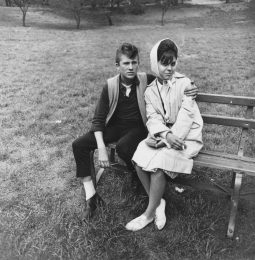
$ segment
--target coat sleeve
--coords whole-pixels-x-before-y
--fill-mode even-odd
[[[162,132],[169,131],[169,128],[165,125],[163,115],[159,112],[161,111],[156,110],[151,101],[151,98],[147,90],[146,90],[145,94],[146,110],[147,121],[146,125],[150,134],[150,135],[154,136]]]
[[[178,112],[177,117],[175,122],[171,128],[172,133],[178,137],[184,140],[188,135],[191,129],[197,128],[203,125],[202,119],[197,105],[195,101],[191,98],[193,97],[186,96],[185,93],[182,97],[182,101],[181,106]],[[191,83],[190,79],[186,78],[185,79],[184,83],[182,87],[184,92],[185,90],[189,90],[193,87]]]
[[[178,137],[182,139],[186,139],[185,138],[188,134],[191,128],[194,121],[194,117],[196,110],[196,104],[194,100],[193,101],[191,97],[188,97],[184,95],[182,101],[181,107],[179,111],[175,122],[171,128],[172,133]]]
[[[106,123],[106,119],[109,112],[109,101],[108,88],[107,83],[103,88],[102,92],[101,93],[100,98],[97,104],[92,122],[91,131],[95,132],[98,131],[104,131]]]

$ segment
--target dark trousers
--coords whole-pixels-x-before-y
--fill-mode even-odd
[[[133,155],[140,141],[146,138],[147,134],[146,128],[142,126],[140,127],[134,127],[130,128],[121,126],[108,126],[103,133],[103,138],[106,145],[112,142],[117,142],[116,147],[116,151],[118,155],[126,164],[129,169],[133,169],[131,161]],[[88,132],[88,133],[76,139],[72,144],[74,157],[76,162],[77,169],[76,176],[79,177],[86,177],[91,175],[90,152],[96,149],[97,145],[95,137],[93,132]]]

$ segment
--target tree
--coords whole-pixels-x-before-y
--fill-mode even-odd
[[[164,23],[164,20],[165,14],[170,6],[170,1],[168,0],[161,0],[160,3],[162,11],[161,14],[161,24],[163,27]]]
[[[107,20],[109,25],[112,26],[113,24],[113,22],[111,16],[112,15],[111,8],[111,2],[108,0],[97,0],[97,3],[99,7],[102,11],[102,12],[105,16]],[[109,6],[110,3],[110,8]]]
[[[163,27],[164,23],[164,18],[166,13],[170,6],[174,5],[178,5],[178,0],[160,0],[160,4],[162,9],[161,16],[161,24]]]
[[[144,9],[143,5],[138,1],[140,0],[129,0],[129,12],[136,15],[139,15],[144,13]]]
[[[86,5],[90,4],[92,0],[51,0],[50,3],[51,7],[60,10],[58,9],[66,10],[70,12],[71,11],[76,23],[76,28],[79,29],[80,29],[81,19],[82,12],[83,12]]]
[[[22,17],[22,24],[25,28],[26,24],[26,16],[28,9],[30,5],[30,0],[13,0],[14,4],[19,7],[22,12],[23,16]]]
[[[84,7],[84,2],[86,1],[82,0],[66,0],[66,1],[69,6],[69,7],[73,13],[76,23],[76,28],[78,29],[80,28],[81,16],[82,11]]]
[[[52,0],[51,2],[51,6],[58,8],[66,9],[72,12],[74,18],[76,23],[76,28],[79,29],[80,29],[81,17],[81,15],[86,5],[91,4],[91,1],[93,0]]]
[[[5,0],[6,6],[8,7],[12,6],[12,4],[11,0]]]

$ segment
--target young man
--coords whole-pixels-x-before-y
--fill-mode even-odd
[[[146,138],[147,132],[145,125],[146,123],[146,117],[144,97],[145,88],[156,78],[154,76],[142,72],[138,74],[139,60],[139,56],[137,47],[128,43],[124,43],[117,49],[116,56],[116,66],[119,73],[115,77],[108,79],[103,89],[95,111],[90,132],[79,138],[73,142],[73,152],[77,167],[77,177],[82,178],[86,199],[86,208],[84,214],[85,219],[91,217],[94,211],[100,203],[101,199],[94,187],[90,173],[90,152],[98,148],[98,159],[100,167],[109,167],[109,161],[106,146],[108,143],[117,142],[116,149],[119,157],[123,159],[129,170],[133,169],[131,159],[140,141]],[[195,96],[198,88],[194,87],[194,89],[185,94]]]

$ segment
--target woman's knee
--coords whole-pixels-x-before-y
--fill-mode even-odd
[[[160,179],[165,179],[165,174],[163,170],[159,169],[155,172],[151,174],[154,176],[152,177]]]
[[[135,163],[134,167],[138,175],[144,175],[144,174],[148,175],[149,173],[143,170],[143,168],[139,166],[136,164]]]
[[[135,168],[137,172],[142,170],[142,167],[138,166],[135,162],[134,164],[134,168]]]

